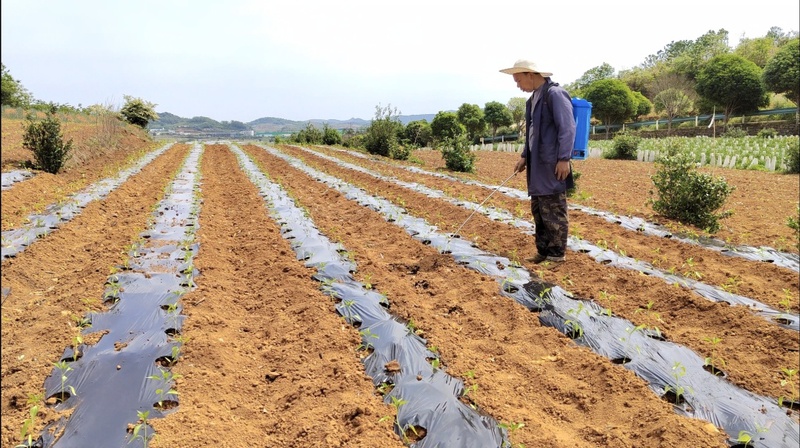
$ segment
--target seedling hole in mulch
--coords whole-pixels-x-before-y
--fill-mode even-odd
[[[153,407],[162,411],[170,410],[175,408],[178,406],[178,402],[174,400],[162,400],[164,401],[153,403]]]
[[[784,398],[781,402],[781,406],[788,409],[787,414],[789,414],[792,410],[795,411],[800,410],[800,401],[795,401],[788,399]]]
[[[687,405],[683,394],[677,395],[674,390],[669,390],[664,393],[660,398],[665,401],[674,405],[682,408]]]
[[[404,432],[404,441],[412,445],[422,440],[426,436],[427,432],[426,428],[419,426],[413,426],[413,425],[406,428]]]
[[[46,404],[51,407],[56,406],[65,402],[71,397],[70,393],[66,391],[60,391],[48,397],[45,401]]]
[[[157,358],[155,362],[159,365],[163,367],[169,367],[173,366],[176,362],[176,359],[170,356],[164,356]]]
[[[710,365],[704,365],[703,368],[706,371],[713,374],[713,375],[724,378],[728,375],[722,370]]]

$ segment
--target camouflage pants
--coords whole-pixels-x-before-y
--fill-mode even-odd
[[[531,196],[531,210],[534,220],[537,252],[546,256],[559,257],[564,256],[566,251],[568,235],[568,219],[566,193],[562,192],[553,195]]]

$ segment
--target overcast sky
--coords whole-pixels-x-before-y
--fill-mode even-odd
[[[553,80],[567,85],[590,69],[607,62],[618,71],[633,68],[675,40],[695,40],[709,31],[728,30],[731,48],[742,38],[763,37],[774,25],[786,32],[800,30],[800,2],[796,0],[741,1],[677,0],[647,3],[639,0],[481,1],[280,0],[166,0],[2,0],[2,64],[38,100],[84,106],[100,104],[122,107],[125,94],[156,104],[155,110],[185,117],[204,116],[220,121],[249,121],[268,116],[294,120],[372,118],[378,105],[390,105],[404,115],[427,114],[456,109],[465,102],[483,107],[489,101],[507,102],[510,98],[523,96],[509,76],[498,72],[521,58],[533,59],[541,70],[554,72]]]

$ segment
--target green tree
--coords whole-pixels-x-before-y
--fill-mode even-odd
[[[734,50],[734,54],[741,56],[746,59],[751,61],[763,69],[768,61],[778,52],[778,46],[776,40],[770,37],[767,36],[753,39],[742,39]]]
[[[249,126],[242,122],[234,120],[229,121],[222,121],[220,124],[223,129],[238,131],[248,130]]]
[[[713,104],[722,107],[725,115],[724,122],[727,123],[731,115],[735,113],[747,113],[757,111],[758,107],[768,105],[768,99],[762,78],[762,70],[754,63],[740,56],[732,54],[722,54],[711,59],[697,75],[697,93]]]
[[[653,107],[652,102],[648,99],[640,92],[636,91],[631,91],[636,100],[636,110],[631,118],[635,120],[639,117],[648,115],[652,111]]]
[[[52,174],[57,174],[69,159],[72,145],[72,139],[64,143],[60,122],[55,116],[57,109],[56,104],[51,104],[44,120],[40,121],[35,121],[32,115],[28,116],[25,131],[23,137],[23,147],[33,152],[34,156],[34,165],[39,169]]]
[[[126,102],[120,111],[120,114],[130,123],[145,129],[149,121],[154,121],[158,120],[158,116],[154,109],[157,105],[128,95],[123,95]]]
[[[800,105],[800,38],[794,38],[780,48],[773,58],[769,60],[764,69],[763,74],[763,79],[767,89],[776,93],[783,93],[797,105]]]
[[[641,92],[645,97],[650,98],[655,95],[655,78],[666,69],[665,63],[651,68],[635,67],[632,69],[619,72],[618,78],[626,84],[634,92]]]
[[[508,100],[507,106],[512,116],[513,125],[519,137],[522,137],[524,129],[525,122],[526,102],[526,98],[522,97],[514,97]]]
[[[390,104],[385,107],[378,105],[376,108],[375,116],[366,130],[364,138],[364,146],[369,153],[383,156],[393,158],[403,154],[398,139],[398,134],[402,132],[403,126],[397,118],[400,112]]]
[[[655,111],[668,119],[668,130],[671,130],[671,125],[674,118],[680,116],[685,115],[694,110],[696,94],[694,83],[685,76],[668,70],[665,70],[658,73],[653,80],[653,101]]]
[[[491,128],[493,138],[496,136],[498,127],[508,126],[512,125],[513,121],[512,115],[508,108],[502,103],[496,101],[486,102],[484,109],[484,119]]]
[[[595,82],[584,89],[585,99],[592,103],[592,109],[593,115],[601,120],[606,127],[606,136],[610,136],[610,125],[623,122],[635,113],[638,102],[629,87],[623,81],[616,79],[604,79]]]
[[[342,136],[336,129],[329,127],[327,123],[324,123],[323,128],[323,134],[322,143],[326,145],[334,145],[341,144],[342,140]]]
[[[314,144],[322,144],[324,136],[322,131],[318,129],[310,122],[308,122],[305,129],[298,131],[297,134],[292,134],[291,140],[297,143]]]
[[[602,65],[589,69],[579,78],[572,83],[563,87],[573,96],[580,96],[583,89],[595,82],[604,79],[614,78],[616,71],[610,64],[604,62]]]
[[[463,125],[459,122],[457,114],[454,112],[439,111],[435,116],[431,123],[432,137],[436,146],[448,139],[453,139],[466,133],[466,130]]]
[[[484,120],[484,113],[478,105],[473,104],[463,103],[459,108],[457,112],[458,120],[465,128],[467,132],[467,138],[472,141],[481,136],[486,127],[486,124]]]
[[[694,43],[692,40],[681,40],[679,41],[673,41],[668,44],[661,50],[660,50],[655,54],[649,55],[645,60],[642,65],[645,69],[654,67],[657,65],[665,63],[670,63],[680,56],[685,54],[690,50]]]
[[[0,80],[0,105],[14,107],[26,107],[32,103],[32,97],[28,91],[23,87],[19,81],[15,80],[7,69],[4,64],[0,64],[2,67],[2,72]]]
[[[728,44],[728,31],[721,29],[715,32],[711,30],[694,41],[670,61],[670,67],[678,73],[686,76],[690,79],[695,79],[704,65],[717,56],[730,53],[731,50]]]
[[[408,122],[404,130],[404,136],[407,142],[413,147],[425,147],[431,144],[433,136],[431,126],[425,119]]]
[[[654,107],[657,113],[662,113],[667,117],[668,123],[668,131],[670,131],[672,122],[675,117],[686,114],[692,108],[693,102],[686,93],[676,88],[669,88],[658,93],[654,99]]]

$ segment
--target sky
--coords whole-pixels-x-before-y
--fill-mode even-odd
[[[168,112],[186,118],[201,116],[223,121],[250,122],[266,116],[292,120],[374,118],[377,107],[389,107],[401,115],[431,114],[456,109],[466,102],[483,108],[487,102],[526,96],[517,87],[510,76],[499,72],[519,59],[532,59],[540,70],[554,72],[552,79],[564,85],[575,81],[587,71],[608,62],[617,71],[634,68],[673,41],[694,40],[710,31],[727,30],[731,49],[743,38],[764,37],[772,26],[787,32],[800,30],[800,2],[796,0],[741,1],[677,0],[652,3],[635,0],[486,1],[414,0],[386,2],[378,0],[166,0],[2,0],[0,55],[8,73],[38,100],[85,107],[96,103],[119,110],[127,96],[153,103],[156,113]]]

